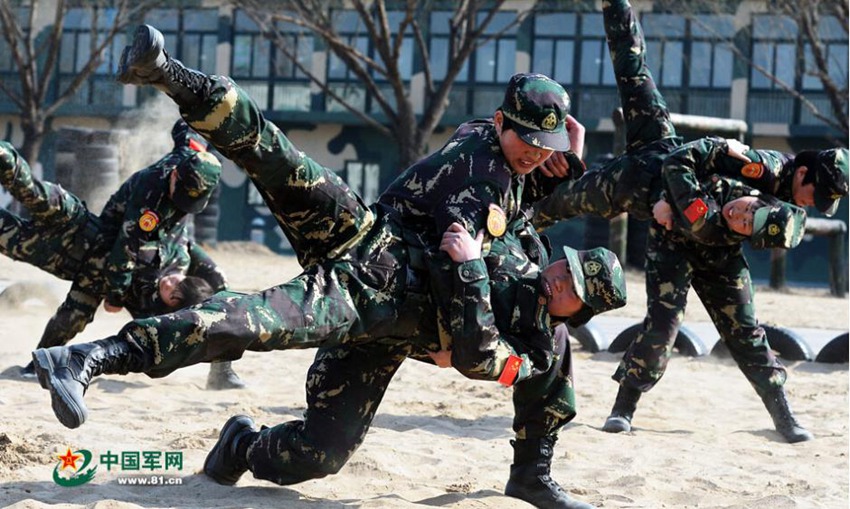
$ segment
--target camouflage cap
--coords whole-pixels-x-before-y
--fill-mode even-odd
[[[626,285],[623,270],[618,259],[614,253],[604,248],[596,248],[589,250],[579,251],[567,246],[562,246],[572,275],[573,283],[577,295],[581,300],[585,304],[579,312],[567,320],[571,326],[577,327],[582,325],[598,314],[622,307],[626,304]]]
[[[753,216],[753,232],[750,238],[751,246],[756,249],[773,248],[794,248],[800,243],[805,232],[806,213],[803,208],[784,202],[778,201],[774,204],[764,206],[756,210]]]
[[[520,73],[511,77],[500,109],[505,117],[512,121],[518,136],[528,144],[550,150],[569,151],[570,143],[565,124],[565,120],[570,108],[570,98],[562,86],[553,80],[541,74],[524,74]]]
[[[218,184],[221,173],[221,163],[215,156],[208,152],[194,152],[176,167],[177,177],[174,191],[171,196],[172,200],[179,209],[187,213],[196,214],[202,211],[206,206],[213,191]]]
[[[176,121],[171,130],[171,135],[175,148],[180,147],[188,147],[198,151],[204,151],[208,150],[208,143],[203,137],[196,132],[181,118]]]
[[[814,197],[816,208],[830,218],[834,215],[838,207],[841,198],[847,196],[848,192],[848,149],[832,149],[820,151],[817,155],[818,166],[815,181],[815,188]]]

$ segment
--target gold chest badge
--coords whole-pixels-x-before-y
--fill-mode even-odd
[[[745,165],[741,168],[741,172],[742,176],[749,178],[756,179],[760,178],[764,172],[764,166],[760,163],[756,162],[752,162]]]
[[[141,230],[145,232],[150,232],[154,230],[157,226],[159,222],[159,217],[154,211],[150,210],[146,210],[139,219],[138,224]]]
[[[486,222],[488,233],[494,237],[501,237],[505,233],[507,224],[506,223],[506,214],[500,207],[492,203],[489,207],[489,211]]]

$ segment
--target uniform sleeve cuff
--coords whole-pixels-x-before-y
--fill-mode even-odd
[[[462,282],[469,283],[481,280],[487,278],[487,270],[486,265],[481,258],[460,263],[456,265],[457,274]]]

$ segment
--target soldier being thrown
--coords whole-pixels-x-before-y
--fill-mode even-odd
[[[748,238],[755,248],[792,248],[801,241],[806,216],[801,208],[775,200],[774,196],[805,206],[816,205],[825,213],[833,212],[839,198],[847,194],[847,149],[802,153],[796,158],[768,151],[747,151],[745,160],[730,154],[727,141],[708,137],[683,146],[645,61],[646,49],[640,25],[627,0],[608,0],[603,7],[605,27],[627,129],[627,149],[624,155],[577,179],[562,184],[549,196],[535,204],[535,224],[541,228],[556,220],[589,213],[610,217],[625,211],[640,219],[655,218],[648,236],[646,269],[647,313],[642,331],[627,350],[613,378],[620,384],[616,400],[603,429],[610,432],[629,431],[640,394],[650,390],[664,374],[684,311],[689,287],[694,287],[731,354],[769,411],[776,429],[788,443],[809,440],[813,436],[799,424],[790,409],[783,386],[787,372],[770,349],[767,339],[755,316],[752,281],[741,243]]]
[[[414,253],[423,247],[420,229],[412,231],[398,207],[380,202],[369,208],[332,173],[296,149],[274,124],[266,121],[245,93],[228,78],[206,76],[185,68],[162,52],[162,35],[143,25],[122,58],[121,81],[158,86],[176,101],[186,121],[247,172],[293,246],[305,271],[289,282],[255,294],[220,293],[197,307],[127,324],[117,336],[88,344],[34,351],[41,383],[50,390],[55,414],[65,426],[78,427],[87,417],[83,394],[94,375],[142,371],[152,377],[164,376],[176,369],[212,358],[238,358],[244,351],[320,347],[308,377],[306,418],[257,431],[249,417],[237,415],[227,422],[205,465],[205,472],[219,482],[232,485],[245,471],[279,484],[291,484],[336,473],[360,445],[391,378],[406,357],[422,358],[444,346],[437,331],[437,313],[426,283],[442,276],[441,288],[451,290],[446,321],[453,339],[452,364],[472,376],[515,384],[515,457],[506,493],[544,507],[585,509],[592,506],[572,499],[548,476],[556,432],[575,416],[568,347],[563,337],[553,342],[552,325],[568,318],[576,326],[598,313],[624,305],[625,291],[621,267],[612,252],[602,249],[580,252],[564,247],[566,259],[546,266],[544,271],[511,269],[519,247],[518,204],[510,201],[510,217],[504,209],[485,215],[495,250],[503,262],[500,282],[491,284],[489,266],[480,258],[457,264],[450,271],[427,274]],[[501,135],[538,159],[553,149],[519,146],[520,135],[541,139],[548,133],[567,138],[563,125],[566,111],[545,113],[549,132],[523,126],[514,130],[499,124],[500,136],[493,136],[493,126],[480,125],[461,133],[480,137],[481,150],[495,165],[483,165],[509,185],[513,179],[498,148]],[[509,87],[511,102],[543,100],[559,106],[563,89],[537,76],[519,76]],[[472,330],[474,336],[454,336],[455,331]]]
[[[202,211],[219,178],[220,162],[206,150],[207,144],[180,119],[171,131],[174,148],[157,162],[135,173],[111,196],[99,216],[90,212],[82,201],[58,185],[34,178],[28,164],[8,142],[0,142],[0,183],[29,213],[31,219],[24,219],[5,209],[0,209],[0,252],[13,259],[34,265],[73,284],[65,300],[48,322],[37,348],[44,348],[68,343],[91,322],[101,301],[108,312],[116,312],[125,307],[134,318],[154,316],[191,304],[225,287],[225,277],[206,253],[188,237],[186,213]],[[216,389],[240,387],[244,385],[226,362],[211,365],[208,388]],[[33,364],[29,364],[21,370],[24,377],[34,377]]]

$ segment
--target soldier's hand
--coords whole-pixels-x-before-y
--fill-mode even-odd
[[[115,313],[119,312],[124,308],[121,306],[114,306],[105,301],[104,300],[103,305],[105,311],[111,313]]]
[[[727,145],[727,155],[731,157],[735,158],[747,163],[751,162],[751,159],[744,154],[751,148],[749,146],[743,143],[736,139],[726,139]]]
[[[570,152],[571,151],[577,155],[579,159],[583,159],[583,154],[585,141],[586,131],[585,127],[572,116],[568,114],[565,120],[565,124],[571,144]]]
[[[451,224],[443,235],[440,245],[440,249],[446,252],[454,262],[461,263],[480,258],[483,241],[483,230],[480,230],[474,239],[464,227],[455,222]]]
[[[452,366],[451,361],[451,350],[441,350],[436,352],[432,351],[429,351],[428,354],[437,366],[441,368],[448,368]]]
[[[673,212],[669,203],[664,200],[659,200],[653,207],[653,214],[655,221],[666,228],[667,230],[671,230],[673,226]]]
[[[548,177],[556,177],[561,178],[566,177],[569,173],[569,164],[564,154],[565,153],[555,151],[539,168],[539,171]]]

